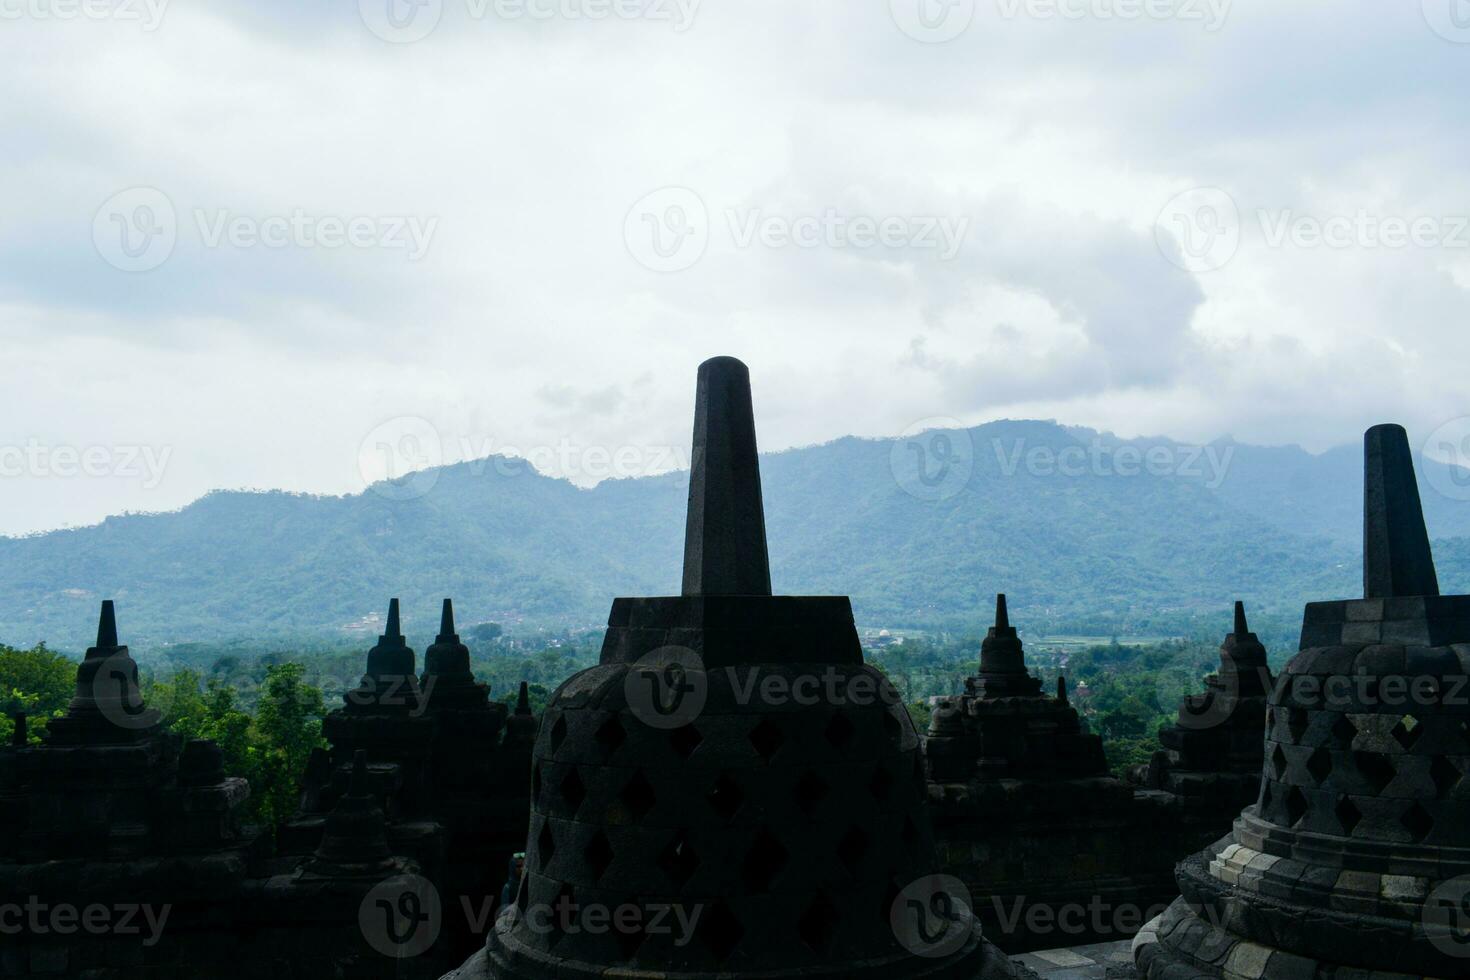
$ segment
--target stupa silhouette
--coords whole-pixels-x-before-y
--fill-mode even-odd
[[[748,370],[738,360],[717,357],[699,369],[682,596],[615,599],[599,664],[567,680],[550,699],[534,749],[532,812],[524,882],[482,950],[451,976],[527,980],[648,976],[698,978],[995,978],[1016,976],[1003,955],[986,943],[972,914],[937,879],[917,735],[905,709],[878,672],[864,663],[848,598],[772,596]]]

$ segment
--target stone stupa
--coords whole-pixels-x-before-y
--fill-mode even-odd
[[[985,942],[970,910],[937,886],[917,735],[906,711],[878,672],[864,663],[848,599],[772,596],[748,370],[736,359],[717,358],[699,369],[682,596],[615,599],[599,665],[572,677],[553,694],[535,744],[530,833],[523,884],[482,950],[451,976],[505,980],[569,980],[620,977],[888,980],[1014,977],[1005,957]],[[804,678],[818,678],[850,697],[774,697],[772,690],[802,691]]]
[[[1387,424],[1368,430],[1365,440],[1364,599],[1309,603],[1305,610],[1300,650],[1271,691],[1265,724],[1266,752],[1258,802],[1242,811],[1230,835],[1178,865],[1181,898],[1141,933],[1134,946],[1139,972],[1152,980],[1249,977],[1284,978],[1446,978],[1470,975],[1470,830],[1470,710],[1463,685],[1470,672],[1470,595],[1440,596],[1406,432]]]

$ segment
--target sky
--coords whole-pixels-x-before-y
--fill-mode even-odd
[[[0,366],[0,534],[93,523],[112,513],[176,509],[214,488],[274,488],[339,495],[429,464],[507,452],[581,484],[665,470],[687,459],[695,369],[709,355],[732,354],[750,364],[763,450],[1007,418],[1050,418],[1120,434],[1332,448],[1379,421],[1401,421],[1417,443],[1470,454],[1470,101],[1470,0],[553,0],[0,0]]]

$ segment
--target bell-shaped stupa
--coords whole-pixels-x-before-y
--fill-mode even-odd
[[[1140,972],[1150,978],[1236,977],[1345,978],[1463,977],[1470,971],[1470,915],[1470,784],[1462,778],[1470,766],[1470,707],[1464,685],[1470,670],[1470,595],[1440,596],[1406,434],[1399,426],[1377,426],[1366,434],[1364,599],[1310,603],[1305,611],[1300,650],[1271,690],[1265,720],[1265,758],[1258,802],[1243,811],[1229,836],[1180,864],[1176,875],[1183,896],[1141,933],[1134,947]]]
[[[881,674],[864,663],[848,598],[772,596],[748,370],[740,361],[718,357],[699,370],[682,596],[615,599],[599,665],[572,677],[553,693],[533,751],[531,823],[523,884],[486,944],[455,976],[515,980],[633,977],[886,979],[1012,977],[1005,957],[984,941],[974,917],[937,879],[917,735],[906,711]]]

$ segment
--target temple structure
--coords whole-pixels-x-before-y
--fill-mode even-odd
[[[245,779],[224,776],[220,749],[210,741],[183,744],[163,729],[159,714],[145,704],[138,686],[138,669],[126,646],[119,644],[113,602],[102,603],[96,642],[78,668],[75,693],[64,717],[52,720],[41,746],[18,744],[7,752],[8,792],[2,790],[9,832],[0,837],[0,905],[22,907],[34,927],[6,935],[0,947],[0,976],[62,975],[103,977],[168,969],[205,975],[213,958],[240,941],[227,904],[243,893],[247,879],[262,872],[266,842],[253,830],[239,826],[234,816],[250,791]],[[109,929],[82,928],[82,909]],[[57,910],[69,910],[71,923],[58,927]]]
[[[530,748],[536,730],[523,683],[516,711],[508,717],[506,706],[489,701],[489,687],[474,680],[469,651],[456,632],[452,600],[444,599],[438,636],[426,651],[423,676],[416,675],[416,656],[402,632],[399,600],[392,599],[384,632],[368,654],[363,680],[324,721],[323,732],[331,747],[315,753],[303,779],[301,813],[280,828],[281,853],[321,859],[331,821],[344,803],[354,780],[377,801],[390,855],[412,862],[418,874],[433,882],[446,907],[477,909],[500,894],[510,857],[525,843],[530,779]],[[473,931],[479,916],[446,916],[442,945],[466,955],[483,943],[484,935]]]
[[[720,357],[699,370],[682,596],[614,600],[600,664],[570,679],[555,692],[536,743],[526,874],[512,907],[501,916],[485,948],[452,975],[466,979],[567,980],[615,976],[884,978],[988,978],[1014,975],[1009,962],[982,938],[979,925],[937,878],[924,799],[919,740],[906,711],[879,674],[864,663],[848,599],[772,596],[748,373],[741,362]],[[850,696],[801,697],[810,677]]]
[[[936,701],[924,749],[929,800],[944,869],[965,882],[990,938],[1009,953],[1129,935],[1142,923],[1141,910],[1162,907],[1176,894],[1171,876],[1173,861],[1186,850],[1180,837],[1180,811],[1168,794],[1139,792],[1109,772],[1100,736],[1090,733],[1070,702],[1064,677],[1058,679],[1054,696],[1027,670],[1023,645],[1009,619],[1005,595],[997,596],[995,624],[983,640],[978,674],[965,681],[965,692]],[[1081,916],[1077,928],[1063,935],[1056,925],[1061,910],[1091,907],[1099,902],[1128,914]]]
[[[1178,865],[1181,898],[1139,935],[1134,948],[1140,973],[1152,980],[1203,978],[1463,977],[1467,974],[1470,876],[1470,786],[1462,779],[1470,764],[1470,706],[1462,691],[1470,669],[1470,596],[1440,596],[1406,434],[1399,426],[1377,426],[1365,436],[1364,598],[1312,603],[1305,610],[1300,648],[1270,694],[1266,716],[1265,755],[1258,801],[1241,812],[1230,835]]]
[[[1187,827],[1195,828],[1191,851],[1216,840],[1226,828],[1218,826],[1220,812],[1234,813],[1255,800],[1259,792],[1268,695],[1274,684],[1265,647],[1249,628],[1243,602],[1235,602],[1234,628],[1221,645],[1219,673],[1207,679],[1205,692],[1184,698],[1174,723],[1159,732],[1163,747],[1148,765],[1135,768],[1129,778],[1147,789],[1167,792],[1179,798]]]

